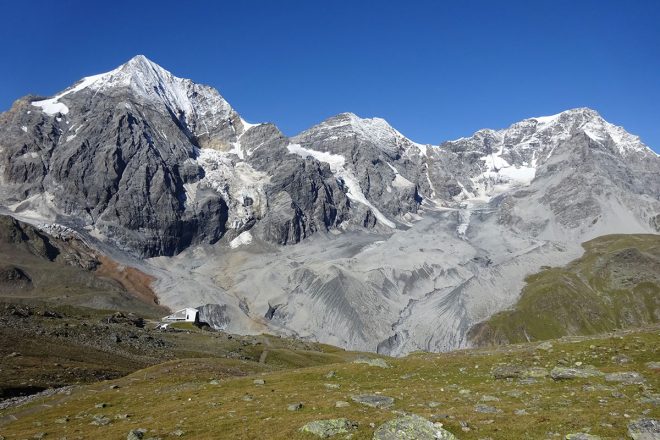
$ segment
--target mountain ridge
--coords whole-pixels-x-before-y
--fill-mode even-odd
[[[578,108],[547,117],[528,118],[501,130],[479,130],[471,136],[433,146],[414,143],[380,118],[363,119],[349,112],[333,116],[289,139],[273,123],[247,124],[215,89],[178,78],[140,56],[113,71],[85,79],[51,99],[23,98],[0,117],[0,203],[21,220],[63,225],[97,241],[155,277],[154,288],[163,304],[173,308],[215,303],[226,304],[228,329],[237,333],[269,330],[350,348],[398,355],[419,349],[434,351],[466,346],[469,327],[514,304],[527,275],[550,263],[562,265],[581,255],[583,241],[609,233],[658,233],[660,229],[660,158],[634,136],[609,123],[592,109]],[[47,114],[42,107],[66,105],[66,113]]]
[[[47,99],[32,102],[39,107],[45,106],[47,101],[56,100],[69,94],[89,88],[99,91],[107,87],[109,82],[112,86],[114,81],[121,84],[122,80],[131,79],[135,76],[143,76],[146,72],[151,71],[160,79],[156,82],[162,83],[164,77],[171,82],[190,84],[218,92],[211,86],[195,83],[189,79],[176,77],[170,72],[141,54],[135,56],[120,66],[110,71],[83,78],[61,92]],[[530,121],[535,121],[540,125],[545,125],[567,116],[581,113],[590,115],[594,118],[599,118],[615,129],[623,128],[607,123],[597,111],[588,107],[577,107],[568,109],[556,114],[547,116],[529,117],[512,124],[508,129],[516,125],[526,123]],[[356,119],[366,122],[385,126],[412,143],[419,145],[432,145],[434,144],[416,142],[404,135],[393,127],[383,118],[376,116],[363,118],[352,112],[348,111],[327,118],[317,125],[323,124],[330,120],[350,118],[354,123]],[[166,93],[165,97],[171,98],[171,94],[180,99],[170,99],[170,103],[178,103],[178,108],[189,113],[193,111],[193,105],[181,96],[180,89],[172,93]],[[501,132],[507,128],[497,129],[484,128],[476,131],[473,135],[483,131],[494,132]],[[240,118],[245,130],[260,124],[252,124],[248,123]],[[458,142],[464,138],[446,140],[442,142]],[[149,95],[149,91],[144,89],[140,91],[145,95]],[[228,102],[218,93],[226,105],[230,107]],[[308,129],[292,136],[293,137],[299,136]],[[640,144],[639,137],[632,135]],[[650,147],[643,145],[649,150],[655,153]],[[54,110],[51,115],[58,113]]]

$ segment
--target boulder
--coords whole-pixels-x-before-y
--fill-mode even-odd
[[[562,367],[557,366],[551,370],[550,375],[554,380],[567,380],[581,378],[587,378],[599,376],[604,375],[600,371],[591,366],[587,366],[582,368]]]
[[[660,362],[657,362],[653,361],[651,362],[647,362],[646,365],[647,368],[654,371],[660,371]]]
[[[456,440],[456,437],[450,432],[442,428],[440,424],[435,424],[424,418],[416,415],[405,415],[389,421],[378,427],[373,436],[373,440]]]
[[[604,379],[608,382],[614,382],[626,384],[641,384],[645,382],[644,378],[640,373],[634,372],[616,372],[614,373],[606,374]]]
[[[380,358],[361,358],[353,361],[353,363],[360,364],[365,364],[376,367],[385,368],[390,368],[390,365],[384,360]]]
[[[499,365],[494,367],[491,372],[495,379],[501,379],[520,378],[525,368],[520,365],[508,364],[504,365]]]
[[[347,434],[357,428],[357,423],[351,421],[345,418],[336,418],[338,419],[317,420],[309,422],[299,429],[301,432],[308,433],[322,438],[326,438],[341,434]]]
[[[302,402],[298,402],[296,403],[290,404],[287,406],[287,410],[290,411],[298,411],[303,408],[303,404]]]
[[[641,419],[628,424],[628,435],[634,440],[656,440],[660,439],[660,421],[653,419]]]
[[[495,407],[483,404],[476,404],[474,408],[475,412],[477,412],[487,414],[495,414],[500,413],[503,411]]]
[[[357,395],[351,396],[351,399],[356,402],[370,407],[377,408],[390,408],[394,403],[394,398],[386,396],[378,395],[366,394],[361,395]]]
[[[129,431],[128,436],[127,434],[126,440],[139,440],[143,439],[144,435],[147,431],[146,429],[138,428],[140,429],[136,429]]]

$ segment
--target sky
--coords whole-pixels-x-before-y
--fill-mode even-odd
[[[293,135],[338,113],[349,111],[364,117],[381,117],[415,142],[435,144],[468,135],[481,128],[502,128],[527,117],[550,115],[575,107],[592,107],[613,124],[621,125],[660,153],[660,1],[561,0],[347,1],[284,0],[218,1],[48,1],[4,2],[0,22],[0,37],[4,47],[0,63],[0,112],[9,108],[14,100],[26,94],[52,95],[85,76],[110,70],[141,53],[176,75],[214,86],[248,122],[274,122],[286,135]]]

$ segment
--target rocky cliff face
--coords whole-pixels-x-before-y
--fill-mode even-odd
[[[244,122],[215,89],[178,78],[140,55],[111,72],[85,78],[72,87],[49,99],[22,98],[0,118],[2,133],[0,159],[4,188],[3,201],[17,212],[33,211],[87,228],[114,241],[120,247],[147,256],[175,254],[195,243],[213,243],[229,232],[236,234],[250,228],[268,212],[270,221],[262,229],[265,238],[280,243],[295,243],[317,230],[335,227],[347,218],[347,202],[340,187],[321,164],[287,154],[285,137],[272,125],[253,126]]]
[[[608,233],[657,233],[660,229],[660,158],[637,138],[589,109],[574,109],[553,116],[527,119],[502,130],[480,130],[471,136],[435,146],[416,144],[379,118],[365,119],[349,113],[339,114],[289,139],[272,124],[249,124],[237,114],[215,89],[176,77],[140,55],[109,73],[87,77],[52,98],[24,97],[0,117],[0,203],[15,216],[37,222],[63,224],[92,240],[121,261],[122,252],[154,258],[137,264],[157,279],[154,286],[164,304],[175,308],[219,303],[233,332],[273,331],[316,339],[354,349],[400,354],[413,350],[444,350],[466,345],[469,327],[516,302],[525,276],[548,264],[564,264],[581,254],[580,242]]]

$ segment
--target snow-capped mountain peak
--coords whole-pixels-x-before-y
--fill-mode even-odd
[[[105,97],[111,97],[121,99],[127,108],[135,104],[153,109],[165,116],[174,118],[195,137],[200,146],[206,146],[223,150],[229,148],[236,143],[238,138],[251,127],[260,124],[250,124],[240,118],[227,101],[212,87],[196,83],[191,80],[177,77],[167,70],[142,55],[137,55],[122,65],[108,72],[83,78],[72,86],[49,99],[31,102],[33,106],[41,108],[43,112],[50,116],[66,115],[71,118],[71,109],[76,108],[73,113],[86,112]]]
[[[143,104],[150,104],[171,111],[177,115],[181,114],[188,117],[199,114],[216,114],[220,113],[226,115],[231,111],[231,107],[220,95],[216,90],[211,87],[197,84],[190,80],[177,77],[167,70],[142,55],[137,55],[124,64],[108,72],[83,78],[71,87],[47,100],[32,102],[34,106],[41,107],[46,114],[53,115],[57,113],[68,114],[70,108],[61,100],[66,100],[70,95],[87,90],[92,92],[92,96],[101,93],[111,95],[130,91],[132,98]]]
[[[584,133],[593,140],[600,143],[612,143],[618,152],[623,155],[638,152],[653,152],[650,148],[643,144],[638,136],[632,135],[622,127],[609,123],[595,110],[584,107],[572,109],[550,116],[530,118],[513,125],[507,129],[500,131],[511,137],[518,133],[521,128],[523,132],[533,126],[533,130],[529,137],[529,142],[536,141],[542,136],[547,136],[556,141],[562,141],[580,132]]]
[[[586,135],[595,143],[602,154],[613,155],[621,158],[637,154],[658,156],[652,150],[642,143],[639,137],[630,134],[624,129],[608,122],[595,110],[588,108],[575,108],[554,115],[529,118],[513,124],[507,128],[498,130],[484,129],[477,131],[471,137],[463,138],[443,144],[444,150],[477,156],[476,163],[482,171],[463,188],[463,197],[488,200],[493,196],[516,187],[529,185],[537,173],[537,168],[556,153],[557,148],[575,136]]]
[[[349,135],[353,135],[378,143],[389,142],[394,139],[406,138],[391,126],[387,121],[381,118],[362,118],[353,113],[346,112],[327,119],[317,126],[317,127],[331,130]]]
[[[368,143],[389,154],[395,155],[407,151],[412,147],[417,147],[421,153],[425,156],[427,146],[413,142],[389,124],[385,119],[377,117],[369,118],[362,118],[353,113],[344,112],[327,119],[297,136],[299,138],[311,139],[316,141],[339,140],[352,140],[362,143]]]

